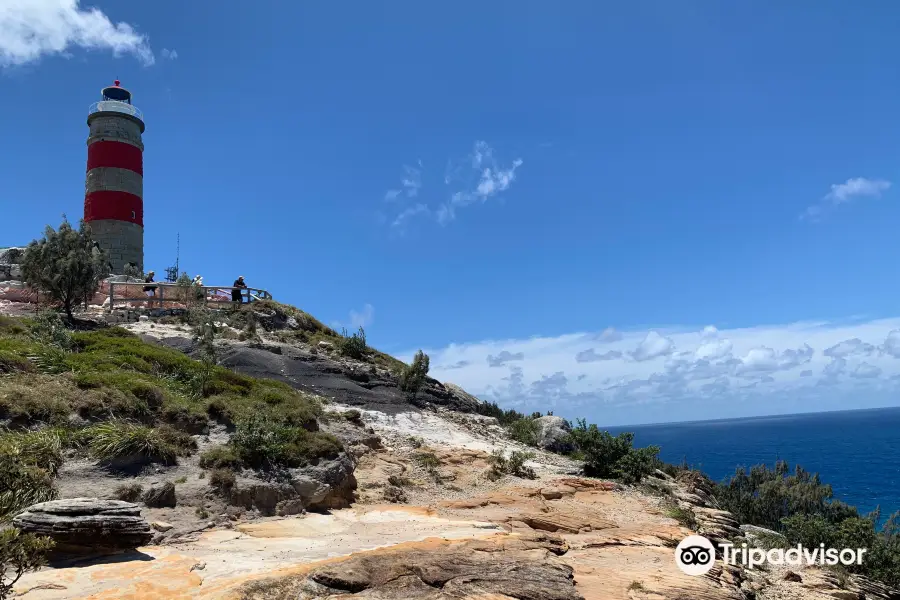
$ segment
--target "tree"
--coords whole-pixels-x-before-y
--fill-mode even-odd
[[[4,600],[12,596],[13,587],[23,574],[37,569],[45,564],[47,553],[53,548],[53,543],[49,538],[36,536],[32,534],[24,534],[14,527],[0,531],[0,600]]]
[[[50,226],[46,227],[43,239],[32,241],[25,250],[22,262],[22,270],[25,281],[30,287],[48,294],[54,300],[61,303],[70,322],[74,320],[72,309],[80,302],[96,293],[102,280],[109,274],[108,261],[108,254],[93,243],[88,224],[81,220],[78,231],[64,218],[63,222],[56,231]]]
[[[430,359],[422,350],[418,350],[411,364],[402,371],[399,382],[399,388],[406,393],[413,400],[424,382],[430,367]]]

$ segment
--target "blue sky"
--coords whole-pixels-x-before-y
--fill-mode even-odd
[[[0,8],[0,89],[6,108],[0,115],[7,151],[0,166],[0,245],[24,244],[64,213],[75,219],[82,211],[87,107],[114,78],[120,78],[145,114],[145,264],[159,272],[174,262],[176,234],[181,233],[181,266],[209,282],[230,282],[237,274],[332,324],[365,324],[371,344],[406,357],[419,346],[431,352],[434,374],[502,404],[619,424],[898,404],[892,331],[898,328],[897,162],[900,139],[896,27],[900,9],[887,4],[650,2],[473,2],[305,3],[259,2],[250,7],[213,2],[79,3],[74,0],[7,0]],[[861,341],[851,353],[828,349],[853,338]]]

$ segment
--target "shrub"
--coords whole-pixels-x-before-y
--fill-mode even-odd
[[[346,329],[342,330],[342,333],[338,342],[338,349],[341,355],[356,359],[363,359],[368,352],[368,348],[364,329],[360,326],[357,332],[352,335],[348,335]]]
[[[490,474],[492,479],[498,479],[504,475],[511,475],[517,477],[531,479],[536,478],[536,474],[532,468],[525,466],[526,462],[534,457],[533,453],[518,451],[513,451],[507,459],[501,450],[495,450],[488,459],[491,469]]]
[[[144,460],[169,464],[175,464],[178,449],[172,442],[171,434],[152,428],[123,421],[112,420],[91,426],[83,434],[92,455],[98,460],[104,462],[112,462],[123,459],[132,460]]]
[[[214,446],[204,451],[199,458],[199,464],[202,468],[213,469],[218,469],[225,468],[236,469],[242,467],[242,462],[233,446],[223,445],[225,446]]]
[[[37,341],[45,345],[53,346],[64,351],[68,351],[72,350],[74,343],[72,337],[72,333],[66,326],[56,311],[43,311],[30,321],[30,329],[32,337]]]
[[[674,519],[683,526],[693,531],[696,531],[698,527],[698,523],[695,514],[690,510],[677,505],[672,505],[667,508],[665,513],[667,517]]]
[[[540,430],[539,424],[532,418],[522,418],[514,421],[507,426],[507,431],[511,439],[523,444],[530,446],[537,446],[539,440]]]
[[[437,473],[437,469],[440,467],[441,463],[440,459],[432,452],[418,452],[413,455],[413,460],[421,467],[429,473],[433,475]]]
[[[314,459],[335,456],[342,448],[340,442],[329,434],[321,432],[311,432],[301,427],[292,426],[279,419],[274,415],[257,412],[238,422],[230,443],[237,455],[244,464],[255,468],[294,467],[303,465]]]
[[[508,425],[515,421],[526,418],[526,415],[512,409],[506,410],[502,409],[494,402],[481,402],[475,407],[475,413],[485,416],[493,417],[497,419],[500,425]]]
[[[17,528],[9,528],[0,531],[0,600],[5,600],[12,597],[13,588],[17,581],[27,572],[37,570],[46,563],[47,556],[54,544],[48,537],[39,537],[32,534],[22,533]]]
[[[634,449],[619,459],[614,468],[614,471],[619,479],[626,484],[632,484],[640,482],[644,477],[654,472],[659,462],[658,456],[659,452],[659,447],[655,446],[649,446],[644,448]]]
[[[422,350],[418,350],[415,355],[411,364],[402,370],[399,380],[399,388],[411,398],[415,398],[426,378],[430,367],[430,359]]]
[[[209,480],[209,484],[220,492],[227,492],[233,487],[236,481],[235,473],[231,470],[226,468],[217,468],[210,473]]]
[[[113,495],[116,499],[129,502],[137,502],[141,497],[143,493],[143,487],[137,483],[127,483],[119,486],[114,490]]]
[[[584,419],[579,419],[577,427],[572,429],[571,438],[584,458],[584,470],[586,475],[597,477],[618,477],[629,483],[639,482],[644,476],[653,472],[659,462],[657,456],[660,448],[652,446],[636,450],[632,447],[633,433],[621,433],[614,437],[606,431],[600,431],[595,424],[587,425]]]
[[[878,511],[863,518],[856,509],[833,499],[832,488],[822,483],[817,474],[811,474],[798,465],[792,471],[786,462],[779,460],[771,470],[766,465],[757,465],[748,470],[739,467],[731,478],[715,486],[714,493],[723,509],[731,511],[739,521],[772,529],[784,535],[788,545],[794,546],[799,543],[807,547],[815,547],[823,543],[828,547],[868,548],[868,552],[862,565],[851,565],[849,570],[896,587],[900,584],[900,512],[891,515],[879,530],[875,524],[880,520]]]
[[[103,277],[108,274],[108,254],[93,245],[88,224],[82,220],[77,231],[65,219],[57,231],[47,225],[43,238],[31,242],[25,250],[21,265],[24,278],[28,285],[49,295],[52,299],[61,303],[70,321],[74,320],[71,312],[75,306],[96,292]]]
[[[53,476],[62,462],[61,448],[63,444],[60,432],[52,429],[19,433],[8,433],[0,436],[0,483],[0,524],[27,506],[40,502],[55,499],[58,493],[53,484]]]

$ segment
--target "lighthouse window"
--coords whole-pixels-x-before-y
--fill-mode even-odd
[[[131,218],[134,219],[136,218],[136,213],[135,211],[131,211]]]

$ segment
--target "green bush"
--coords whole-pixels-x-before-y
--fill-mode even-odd
[[[677,521],[683,526],[695,532],[699,526],[695,515],[693,511],[677,505],[671,505],[666,509],[665,513],[667,517],[675,519]]]
[[[237,455],[244,464],[256,468],[295,467],[304,465],[315,459],[336,456],[342,448],[340,442],[329,434],[321,432],[310,432],[303,428],[287,424],[275,415],[257,412],[238,422],[230,443]]]
[[[229,491],[233,487],[236,482],[236,478],[235,474],[232,470],[225,468],[217,468],[210,473],[209,482],[210,485],[223,493]]]
[[[338,343],[338,349],[341,355],[360,360],[364,358],[368,352],[365,333],[363,327],[359,327],[358,332],[348,336],[346,329],[343,330]]]
[[[37,570],[46,563],[47,555],[53,547],[53,543],[48,537],[39,537],[32,534],[22,533],[17,528],[10,528],[0,531],[0,600],[5,600],[12,597],[13,587],[26,572]]]
[[[441,460],[432,452],[417,452],[412,457],[417,464],[429,473],[433,475],[437,473],[437,469],[441,466]]]
[[[74,344],[71,330],[69,330],[57,312],[53,311],[43,311],[29,322],[32,337],[37,341],[45,345],[53,346],[64,351],[69,351],[73,349]]]
[[[418,350],[415,355],[411,364],[402,370],[399,380],[399,388],[409,396],[415,398],[426,379],[430,366],[430,359],[422,350]]]
[[[625,484],[632,484],[640,482],[646,476],[652,474],[660,462],[658,458],[659,451],[659,447],[655,446],[643,447],[645,448],[634,449],[619,459],[614,467],[614,471],[617,477]]]
[[[490,456],[488,460],[491,467],[490,475],[492,479],[498,479],[504,475],[511,475],[517,477],[531,479],[536,479],[536,474],[532,468],[525,466],[526,462],[534,457],[533,453],[518,451],[512,451],[507,459],[501,450],[496,450]]]
[[[526,415],[512,409],[506,410],[502,409],[494,402],[480,402],[475,409],[476,413],[485,416],[493,417],[497,419],[499,424],[505,426],[522,419],[526,419]]]
[[[614,437],[608,431],[600,431],[595,424],[587,425],[584,419],[579,419],[577,426],[571,431],[571,438],[583,458],[585,474],[592,477],[620,478],[627,483],[638,483],[643,477],[652,473],[659,463],[658,457],[659,447],[651,446],[637,450],[633,448],[633,433],[624,432]]]
[[[507,425],[507,431],[511,439],[523,444],[530,446],[537,446],[539,440],[540,430],[539,424],[532,418],[527,417],[518,419]]]
[[[223,445],[225,446],[214,446],[204,451],[199,458],[199,464],[202,468],[213,469],[219,469],[224,468],[237,469],[242,467],[242,461],[233,446]]]
[[[58,493],[53,484],[53,477],[62,463],[63,438],[60,431],[53,429],[16,433],[7,433],[0,436],[0,487],[0,523],[4,522],[26,507],[39,502],[55,499]]]
[[[715,486],[714,493],[723,509],[731,511],[740,522],[773,529],[783,535],[789,547],[799,544],[809,547],[825,546],[839,548],[868,548],[863,564],[850,566],[848,571],[864,575],[893,587],[900,586],[900,512],[891,515],[879,529],[876,525],[880,516],[878,512],[862,517],[855,508],[833,499],[832,487],[821,482],[818,474],[812,474],[797,465],[792,471],[786,462],[778,461],[772,469],[764,465],[757,465],[748,470],[739,467],[731,478]]]

